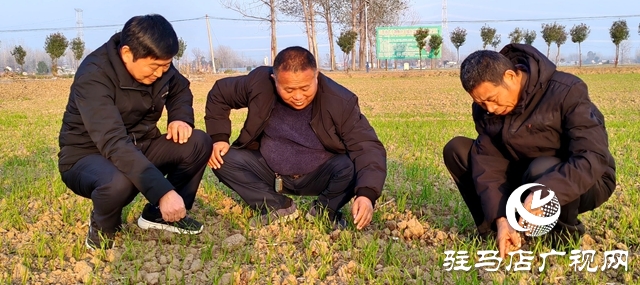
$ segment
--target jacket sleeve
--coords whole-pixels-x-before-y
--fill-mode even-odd
[[[188,124],[193,128],[195,127],[193,105],[193,95],[190,89],[190,82],[177,71],[170,83],[166,101],[166,105],[168,116],[167,122],[170,123],[174,121],[182,121]]]
[[[366,118],[361,112],[358,103],[358,98],[354,95],[346,104],[343,110],[341,126],[339,133],[344,142],[349,155],[354,163],[356,174],[355,194],[358,196],[364,196],[370,199],[374,203],[381,195],[387,173],[386,156],[386,151],[383,145],[378,138],[375,131]]]
[[[250,89],[248,75],[245,76],[231,77],[220,79],[215,82],[207,97],[205,117],[206,132],[211,137],[213,142],[224,141],[228,142],[231,134],[231,129],[230,110],[247,107]]]
[[[135,147],[127,133],[120,113],[114,102],[114,87],[94,79],[88,79],[86,75],[77,79],[73,86],[73,95],[84,125],[90,137],[102,155],[116,166],[152,204],[157,204],[160,198],[175,188],[164,176],[147,158],[142,152]]]
[[[508,198],[509,188],[507,181],[507,173],[509,164],[509,160],[505,158],[501,151],[497,148],[491,138],[485,133],[481,119],[474,119],[478,136],[474,142],[470,154],[470,168],[476,191],[480,198],[483,211],[485,217],[485,221],[492,223],[498,218],[506,216],[506,202]]]
[[[562,133],[569,139],[568,147],[569,157],[567,161],[559,164],[553,170],[536,181],[554,190],[558,198],[560,205],[564,205],[576,199],[590,189],[605,172],[608,165],[608,138],[603,119],[599,118],[599,112],[594,104],[589,99],[587,86],[583,81],[572,86],[562,106]]]

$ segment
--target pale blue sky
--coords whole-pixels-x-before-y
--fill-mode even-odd
[[[46,36],[56,30],[12,32],[6,30],[75,27],[76,21],[75,8],[83,9],[83,26],[116,25],[112,27],[84,29],[84,37],[88,49],[94,49],[102,44],[132,16],[151,13],[161,14],[171,21],[201,17],[207,14],[211,17],[242,18],[239,14],[221,6],[218,0],[198,0],[170,1],[164,0],[146,1],[128,0],[92,1],[68,0],[50,1],[23,0],[19,1],[4,1],[0,21],[0,48],[5,49],[8,45],[22,44],[32,48],[42,48]],[[640,46],[638,27],[640,20],[640,1],[563,1],[553,0],[525,1],[489,0],[481,2],[475,1],[449,0],[448,7],[449,32],[458,25],[468,30],[467,42],[461,49],[461,54],[467,54],[481,47],[479,31],[485,20],[493,20],[488,25],[497,28],[504,45],[508,40],[508,33],[516,27],[536,30],[538,36],[534,45],[546,52],[546,47],[539,33],[541,24],[553,20],[541,20],[529,21],[529,19],[566,19],[557,21],[569,29],[575,24],[583,22],[591,26],[591,35],[583,44],[583,53],[592,50],[605,55],[613,54],[614,47],[609,38],[608,29],[617,18],[571,20],[566,18],[635,15],[625,17],[630,28],[633,55]],[[226,45],[249,57],[261,59],[269,54],[269,27],[267,23],[210,19],[214,46]],[[205,20],[173,22],[178,35],[186,40],[189,49],[196,47],[208,52],[208,41]],[[410,15],[405,20],[419,20],[422,25],[440,24],[442,17],[442,1],[413,0]],[[278,49],[293,45],[307,46],[303,23],[284,23],[278,23]],[[327,37],[323,24],[318,29],[321,56],[328,53]],[[563,53],[577,53],[577,46],[569,41],[562,48]],[[70,39],[78,34],[75,29],[61,30]],[[476,21],[472,22],[459,22],[455,21]]]

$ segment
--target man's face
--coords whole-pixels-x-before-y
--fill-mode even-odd
[[[512,111],[516,106],[518,102],[521,88],[520,83],[520,79],[514,72],[509,70],[505,74],[503,78],[505,84],[495,85],[490,82],[484,82],[478,85],[470,94],[474,101],[487,111],[496,115],[506,115]]]
[[[121,56],[127,70],[135,80],[143,84],[150,85],[163,75],[170,67],[172,59],[156,59],[151,57],[139,58],[134,61],[132,53],[128,46],[121,47]]]
[[[313,69],[307,69],[300,72],[280,71],[276,74],[271,74],[274,79],[277,91],[282,100],[293,109],[300,110],[310,105],[315,97],[317,90],[317,71]]]

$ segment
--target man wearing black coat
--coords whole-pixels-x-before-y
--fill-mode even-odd
[[[171,63],[178,50],[178,39],[170,23],[160,15],[133,16],[125,25],[122,32],[116,34],[106,43],[87,56],[78,69],[71,87],[59,137],[59,168],[62,180],[74,193],[92,200],[93,204],[86,243],[89,248],[112,247],[115,234],[122,227],[121,211],[141,192],[148,201],[138,221],[139,227],[162,229],[179,233],[196,234],[202,230],[202,224],[187,216],[187,210],[191,209],[201,179],[211,152],[211,139],[202,130],[194,130],[193,96],[189,88],[189,81],[179,73]],[[162,135],[156,125],[166,105],[168,115],[168,134]]]
[[[473,98],[472,113],[478,135],[475,139],[455,137],[444,148],[444,161],[473,217],[479,233],[484,235],[496,229],[500,254],[503,258],[513,246],[517,248],[521,245],[520,236],[507,221],[506,202],[513,190],[526,183],[537,183],[545,186],[538,189],[542,195],[534,199],[535,188],[525,193],[524,208],[533,214],[542,214],[543,209],[531,206],[533,202],[546,198],[549,189],[553,191],[560,205],[560,216],[550,235],[580,236],[585,233],[585,227],[578,219],[578,214],[597,208],[609,198],[616,187],[615,162],[608,148],[608,138],[604,117],[590,98],[586,84],[576,76],[556,70],[556,66],[531,45],[511,44],[506,46],[499,52],[485,50],[474,52],[462,62],[460,76],[463,87]]]
[[[318,71],[315,58],[308,50],[300,47],[289,47],[277,54],[272,67],[258,67],[247,75],[221,79],[216,82],[208,95],[205,120],[207,131],[214,143],[212,155],[209,164],[220,181],[239,194],[247,204],[263,214],[252,221],[252,225],[286,221],[298,216],[297,206],[285,194],[318,196],[306,218],[326,214],[336,227],[347,226],[339,210],[355,196],[351,211],[357,228],[361,229],[371,222],[375,201],[380,197],[386,176],[386,151],[365,116],[360,112],[357,96]],[[231,134],[230,109],[249,108],[243,129],[231,147],[228,141]]]

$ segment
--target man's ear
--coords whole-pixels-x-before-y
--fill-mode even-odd
[[[517,76],[517,73],[515,71],[511,70],[506,70],[503,76],[503,79],[505,82],[510,81],[508,82],[513,82]]]
[[[124,63],[130,63],[134,62],[134,58],[129,46],[125,45],[121,47],[120,52],[121,57]]]

